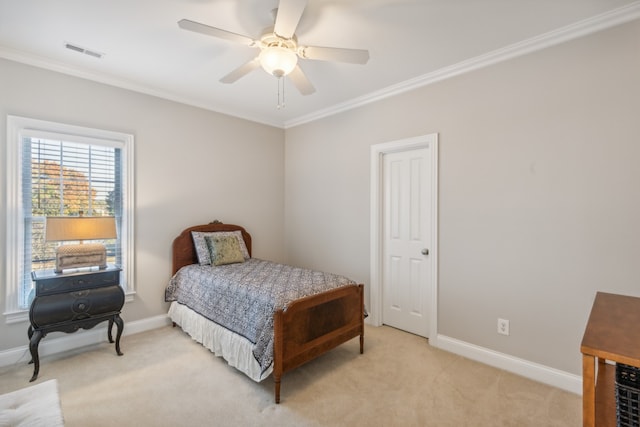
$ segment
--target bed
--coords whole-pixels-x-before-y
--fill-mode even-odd
[[[190,227],[182,231],[173,241],[173,275],[165,292],[165,300],[170,302],[169,315],[175,325],[179,326],[194,339],[255,381],[261,381],[272,374],[275,387],[275,402],[280,403],[281,378],[283,374],[354,338],[359,337],[361,355],[364,349],[364,286],[342,276],[288,266],[251,257],[251,236],[242,226],[216,222]],[[219,244],[218,236],[224,236],[225,243],[234,243],[229,235],[235,235],[243,248],[244,260],[216,266],[208,265],[198,257],[203,255],[202,240],[205,235],[211,251],[213,238]]]

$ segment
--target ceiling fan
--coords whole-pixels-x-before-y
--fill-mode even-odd
[[[276,13],[274,27],[265,30],[259,40],[187,19],[183,19],[178,22],[179,28],[243,44],[260,49],[258,56],[235,69],[219,80],[224,83],[233,83],[255,69],[261,67],[268,73],[278,78],[288,76],[301,94],[306,95],[314,93],[315,89],[298,64],[298,58],[316,60],[335,61],[358,64],[366,64],[369,58],[368,50],[299,45],[295,32],[297,26],[307,4],[307,0],[280,0]]]

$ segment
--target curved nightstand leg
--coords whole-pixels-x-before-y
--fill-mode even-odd
[[[124,323],[120,316],[116,314],[113,319],[113,322],[115,322],[117,326],[117,331],[115,345],[117,354],[120,356],[124,354],[120,351],[120,339],[123,331],[124,325]]]
[[[112,329],[114,322],[115,321],[111,318],[108,322],[108,337],[109,343],[113,343],[114,341],[112,337]]]
[[[32,361],[34,364],[34,372],[30,382],[36,381],[39,371],[39,361],[38,348],[39,342],[44,334],[39,330],[35,330],[30,339],[29,349],[32,357]]]
[[[28,328],[28,337],[30,341],[32,337],[34,332],[32,327],[31,324]],[[28,364],[32,364],[33,362],[33,356],[32,358]]]

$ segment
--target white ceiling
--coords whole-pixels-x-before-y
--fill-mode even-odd
[[[179,29],[176,21],[185,18],[258,39],[263,29],[273,24],[272,10],[278,6],[277,0],[0,0],[0,57],[19,61],[280,127],[288,127],[504,58],[532,50],[612,25],[640,17],[640,1],[624,0],[309,0],[296,32],[300,44],[362,49],[369,49],[370,59],[366,66],[301,59],[300,65],[317,90],[314,94],[302,97],[288,81],[285,86],[286,108],[277,110],[277,79],[258,69],[231,85],[220,83],[219,79],[257,54],[257,49]],[[99,59],[67,49],[65,42],[106,54]]]

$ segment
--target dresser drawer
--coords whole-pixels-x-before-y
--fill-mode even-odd
[[[43,279],[36,280],[35,286],[36,296],[52,295],[53,294],[78,291],[86,289],[98,288],[100,287],[119,284],[120,270],[110,271],[95,272],[92,274],[66,275],[59,277],[50,277]]]
[[[84,320],[110,314],[119,313],[124,303],[125,295],[119,284],[105,287],[90,289],[85,289],[72,292],[40,296],[35,298],[30,308],[30,317],[31,325],[35,328],[54,325],[65,322],[71,323],[75,321]]]

